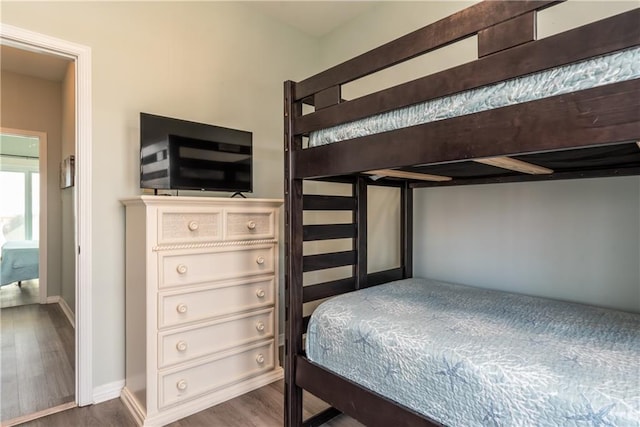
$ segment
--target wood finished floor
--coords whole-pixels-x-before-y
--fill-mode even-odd
[[[39,301],[39,282],[38,278],[33,280],[23,281],[21,286],[17,286],[17,282],[0,287],[0,308],[4,308],[30,304],[37,304]]]
[[[73,401],[75,391],[74,368],[75,364],[74,331],[58,304],[32,304],[14,307],[0,309],[0,376],[1,380],[0,419],[5,421]]]
[[[278,381],[168,425],[172,427],[275,427],[283,425],[283,413],[284,385],[283,381]],[[23,424],[26,427],[68,427],[72,426],[93,427],[103,426],[136,427],[135,422],[119,399],[115,399],[96,405],[72,409]],[[325,403],[310,395],[305,395],[305,418],[327,407]],[[363,427],[360,423],[346,416],[340,416],[325,424],[324,427]]]

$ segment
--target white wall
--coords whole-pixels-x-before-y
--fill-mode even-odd
[[[93,375],[94,387],[124,379],[124,210],[119,200],[139,193],[139,112],[143,111],[252,131],[254,146],[254,197],[283,197],[283,100],[283,80],[302,79],[318,69],[318,42],[265,17],[239,2],[6,2],[2,6],[2,22],[88,46],[92,49],[93,153],[92,174],[93,274],[91,286],[93,293]]]
[[[626,177],[547,183],[525,183],[415,190],[415,228],[414,269],[415,275],[474,285],[606,306],[632,311],[640,311],[640,177]],[[382,2],[367,13],[324,38],[322,46],[324,68],[336,64],[450,14],[469,4],[460,2]],[[412,62],[398,71],[382,73],[349,85],[343,93],[347,99],[468,61],[476,57],[476,40],[472,38]],[[569,2],[543,11],[538,17],[538,34],[540,38],[636,7],[638,2]],[[384,197],[370,202],[382,212],[390,201]],[[370,245],[370,251],[388,250],[378,245]]]
[[[415,275],[460,283],[618,308],[630,311],[640,311],[640,245],[640,177],[618,178],[572,180],[553,182],[520,183],[421,190],[416,192],[415,207],[416,216],[414,264]]]

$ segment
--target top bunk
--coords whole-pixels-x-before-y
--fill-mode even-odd
[[[536,13],[555,4],[559,1],[539,1],[499,2],[488,1],[477,4],[301,81],[285,83],[285,134],[288,178],[307,179],[362,174],[409,180],[412,187],[437,186],[592,177],[640,175],[640,8],[541,39],[536,41]],[[470,62],[351,100],[342,99],[343,85],[471,36],[477,36],[478,58]]]

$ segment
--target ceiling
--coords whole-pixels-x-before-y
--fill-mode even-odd
[[[2,70],[30,76],[51,81],[63,81],[70,59],[46,53],[41,53],[20,49],[5,45],[0,45],[0,61]]]

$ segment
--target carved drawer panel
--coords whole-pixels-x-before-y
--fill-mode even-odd
[[[228,353],[219,357],[185,369],[181,369],[159,374],[159,407],[163,407],[193,398],[206,393],[214,391],[232,383],[253,377],[274,368],[274,340],[265,343],[248,346],[235,353]]]
[[[215,211],[198,211],[159,211],[158,236],[158,244],[183,243],[193,243],[209,241],[222,240],[222,214],[221,210]]]
[[[274,220],[274,212],[271,210],[267,211],[256,210],[254,211],[226,211],[226,240],[233,240],[260,239],[270,239],[274,238],[274,231],[275,227]]]
[[[216,321],[196,325],[176,331],[159,333],[159,342],[160,354],[159,367],[164,367],[175,364],[188,361],[224,350],[248,344],[257,340],[273,337],[274,309],[269,309],[221,319]]]

